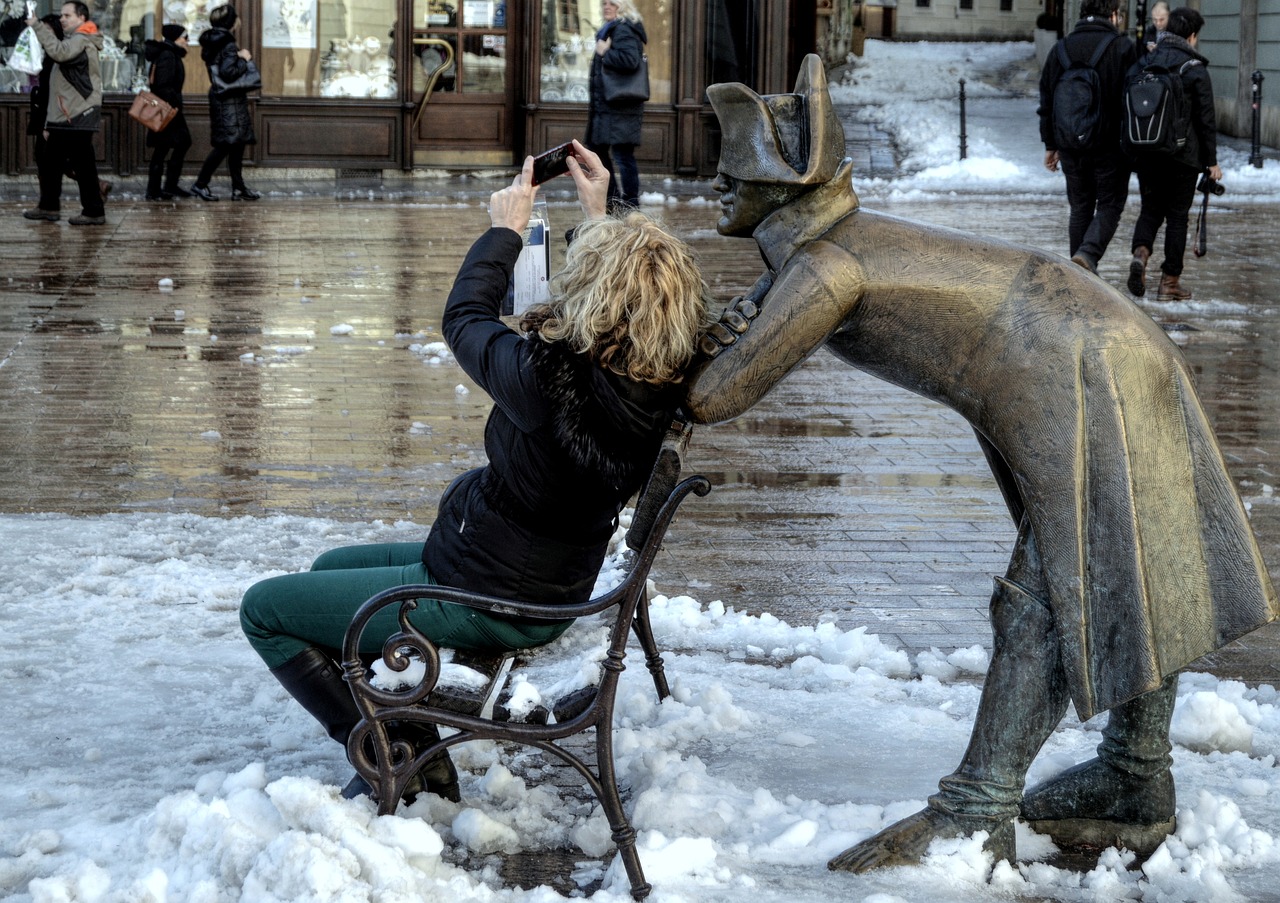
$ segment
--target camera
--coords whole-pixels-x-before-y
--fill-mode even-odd
[[[1225,187],[1219,182],[1213,179],[1207,174],[1203,174],[1196,189],[1197,192],[1211,193],[1216,196],[1222,196],[1225,191]]]

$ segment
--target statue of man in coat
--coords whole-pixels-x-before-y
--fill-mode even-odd
[[[994,861],[1015,859],[1014,817],[1066,844],[1120,844],[1139,852],[1153,850],[1174,827],[1175,799],[1168,732],[1181,667],[1278,617],[1277,599],[1243,508],[1180,352],[1148,316],[1099,278],[1050,253],[861,210],[821,63],[807,56],[793,93],[763,97],[739,83],[715,84],[707,90],[724,135],[715,189],[722,193],[721,234],[755,238],[768,268],[748,294],[736,300],[703,340],[706,361],[691,379],[687,407],[694,420],[710,423],[737,417],[821,346],[853,366],[953,408],[971,424],[1018,530],[1012,558],[991,597],[992,657],[968,749],[925,808],[836,856],[830,867],[858,872],[919,861],[934,838],[985,833]],[[1097,756],[1024,793],[1025,774],[1070,701],[1081,719],[1110,711]]]

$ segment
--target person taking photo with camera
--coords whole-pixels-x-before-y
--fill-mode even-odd
[[[1201,174],[1208,174],[1204,189],[1219,194],[1222,172],[1216,157],[1216,124],[1212,84],[1207,66],[1208,60],[1197,51],[1198,35],[1205,22],[1200,12],[1182,6],[1169,14],[1166,33],[1153,51],[1135,64],[1135,71],[1165,69],[1179,77],[1188,123],[1183,143],[1170,153],[1153,150],[1136,150],[1134,166],[1139,179],[1141,205],[1132,240],[1132,258],[1127,285],[1133,296],[1144,296],[1146,270],[1161,223],[1165,225],[1164,254],[1156,301],[1165,302],[1189,300],[1193,294],[1180,284],[1188,233],[1190,211]]]

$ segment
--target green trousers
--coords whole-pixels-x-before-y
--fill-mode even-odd
[[[252,585],[243,597],[240,610],[241,626],[251,645],[271,669],[281,666],[311,645],[338,652],[353,615],[364,602],[378,592],[400,585],[434,583],[421,560],[422,542],[376,544],[344,547],[328,551],[317,558],[308,572],[272,577]],[[439,646],[485,653],[529,648],[551,642],[568,628],[570,621],[516,623],[493,614],[424,598],[410,617],[411,623]],[[363,631],[360,653],[379,654],[385,639],[398,630],[398,604],[384,608]]]

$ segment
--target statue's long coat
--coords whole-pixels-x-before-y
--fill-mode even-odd
[[[765,293],[758,317],[742,337],[707,364],[693,381],[687,405],[697,420],[716,423],[744,411],[822,344],[851,365],[955,409],[973,426],[1016,521],[1027,516],[1041,557],[1072,699],[1082,719],[1159,686],[1163,677],[1278,616],[1276,598],[1253,535],[1180,352],[1142,310],[1081,267],[1031,249],[859,210],[846,163],[831,182],[768,217],[754,233],[770,269],[757,288]]]

